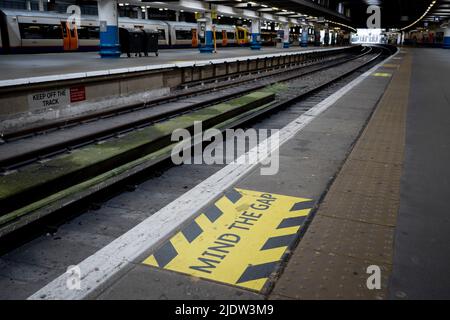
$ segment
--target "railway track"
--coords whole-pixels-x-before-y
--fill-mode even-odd
[[[217,90],[242,84],[251,80],[269,77],[280,73],[296,71],[303,68],[324,62],[331,61],[337,62],[338,59],[348,57],[351,52],[357,50],[359,47],[341,49],[343,52],[322,52],[305,54],[301,61],[272,66],[265,61],[266,65],[255,70],[238,70],[225,76],[213,76],[199,80],[186,81],[177,87],[174,92],[166,96],[155,98],[148,102],[95,111],[85,115],[75,116],[58,121],[54,120],[47,124],[32,126],[28,128],[4,132],[2,134],[2,138],[3,142],[13,141],[61,129],[67,128],[97,120],[116,116],[163,104],[169,101],[174,101],[198,95],[212,90]],[[258,66],[258,58],[255,61]]]
[[[69,121],[55,122],[46,125],[3,134],[1,147],[4,151],[0,156],[0,172],[7,173],[19,167],[99,141],[132,131],[179,114],[222,102],[275,83],[281,82],[322,70],[359,57],[351,52],[328,57],[321,54],[317,58],[307,59],[302,64],[280,70],[269,67],[258,70],[255,75],[253,72],[232,75],[225,77],[215,77],[198,81],[187,82],[181,86],[185,90],[176,90],[173,94],[153,100],[149,103],[129,106],[111,110],[107,110],[83,116],[75,117]],[[181,104],[175,103],[191,99],[191,103]],[[63,130],[70,131],[70,134],[60,134]],[[101,120],[102,126],[97,125]]]
[[[5,288],[2,298],[25,298],[65,271],[67,266],[78,263],[122,234],[215,172],[221,169],[221,165],[173,166],[169,160],[152,166],[149,171],[144,169],[137,174],[131,175],[101,192],[93,194],[72,206],[66,205],[63,215],[55,214],[45,217],[18,232],[11,233],[4,238],[1,245],[4,255],[0,257],[0,264],[3,268],[0,274],[0,284]],[[277,95],[270,105],[237,122],[230,124],[242,128],[281,128],[292,120],[359,75],[384,57],[374,52],[360,60],[304,77],[298,81],[291,81],[289,89]],[[303,94],[311,89],[308,95]],[[305,82],[312,86],[305,86]]]
[[[166,107],[168,103],[172,103],[172,109],[161,114],[154,107],[141,109],[153,111],[153,115],[143,121],[134,111],[123,114],[132,118],[138,118],[138,124],[130,123],[128,127],[117,125],[112,128],[105,125],[94,132],[75,139],[78,144],[74,144],[73,136],[65,130],[55,129],[45,135],[35,136],[49,138],[51,134],[62,133],[61,140],[48,139],[53,143],[46,148],[54,153],[30,159],[22,155],[14,158],[23,160],[19,165],[10,160],[16,166],[8,169],[8,174],[0,178],[0,237],[41,219],[41,218],[86,199],[117,184],[167,159],[174,144],[170,140],[170,134],[174,128],[184,127],[192,131],[193,118],[202,121],[209,127],[215,127],[222,130],[241,125],[264,114],[293,103],[301,98],[316,92],[378,59],[382,53],[377,50],[367,51],[320,65],[297,68],[289,72],[278,72],[276,76],[263,74],[259,81],[238,78],[239,86],[233,85],[215,94],[208,94],[211,99],[195,102],[195,95],[191,102],[180,106],[180,102],[170,102],[160,105]],[[115,119],[108,117],[93,120],[84,124],[101,123],[106,119]],[[86,133],[86,127],[77,125],[72,127]],[[23,138],[9,143],[33,140]],[[332,70],[332,74],[324,76],[327,70]],[[190,84],[200,86],[202,90],[206,90],[202,84]],[[217,113],[210,118],[211,111]],[[0,147],[7,147],[9,142]]]

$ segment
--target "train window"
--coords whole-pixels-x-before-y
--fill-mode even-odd
[[[99,39],[99,27],[92,27],[84,26],[80,26],[77,31],[78,31],[78,38],[81,39]]]
[[[240,39],[244,39],[245,37],[245,35],[244,30],[238,30],[238,38]]]
[[[235,38],[235,33],[233,32],[227,32],[227,39],[230,40],[234,40]]]
[[[166,34],[164,29],[158,29],[158,40],[165,40],[166,38]]]
[[[78,38],[81,39],[89,39],[89,34],[87,29],[88,28],[84,26],[80,26],[77,31],[78,31]]]
[[[176,40],[192,40],[192,30],[175,30],[176,38]]]
[[[222,31],[217,31],[215,32],[216,40],[222,40],[223,38],[223,36]]]
[[[89,39],[97,39],[101,38],[99,36],[100,32],[99,27],[87,27],[89,35]]]
[[[66,28],[66,23],[62,21],[61,20],[61,24],[62,34],[63,38],[67,38],[68,36]]]
[[[37,24],[31,23],[19,23],[20,34],[22,39],[62,39],[61,27],[58,25]]]

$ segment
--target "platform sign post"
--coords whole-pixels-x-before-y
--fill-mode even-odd
[[[285,23],[284,26],[283,44],[283,48],[289,48],[290,46],[289,37],[290,39],[290,27],[289,23]]]
[[[445,30],[444,31],[444,37],[443,48],[446,49],[450,49],[450,20]]]
[[[261,35],[260,36],[261,31],[260,24],[260,19],[256,18],[254,18],[253,20],[252,18],[251,33],[251,41],[250,48],[253,50],[260,50],[261,48],[261,39],[260,41]]]
[[[212,52],[217,53],[217,45],[216,30],[216,26],[214,25],[212,25],[213,35],[214,51]]]
[[[120,51],[118,21],[118,8],[117,10],[118,0],[98,0],[98,10],[100,25],[100,56],[103,58],[119,58],[121,53]]]
[[[317,26],[315,26],[314,32],[314,36],[315,40],[314,43],[315,46],[320,46],[321,42],[320,28]]]
[[[330,37],[329,32],[329,28],[328,23],[325,23],[325,28],[324,43],[325,46],[328,46],[329,44]]]
[[[333,30],[331,34],[331,45],[334,46],[336,45],[336,30]]]
[[[308,35],[309,30],[308,26],[305,24],[303,25],[302,26],[301,40],[300,45],[302,47],[307,47],[308,45],[308,39],[309,33]]]
[[[199,37],[200,39],[199,44],[199,49],[201,53],[213,53],[214,49],[213,40],[213,35],[212,24],[211,13],[206,13],[203,18],[196,20],[198,21],[199,29]]]
[[[216,25],[212,23],[213,44],[213,53],[217,53],[217,40]],[[217,9],[215,6],[212,6],[211,13],[211,23],[218,18]]]

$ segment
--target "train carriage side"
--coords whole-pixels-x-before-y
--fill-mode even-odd
[[[198,46],[198,39],[197,24],[194,23],[182,22],[165,21],[169,28],[170,40],[170,46],[174,48],[192,48]]]
[[[63,51],[62,32],[59,18],[43,17],[38,18],[23,16],[18,16],[18,21],[21,40],[21,46],[24,51],[28,51],[32,47],[35,52]]]
[[[94,16],[83,16],[80,21],[80,25],[77,30],[79,46],[78,51],[99,51],[99,41],[100,36],[99,25],[98,19]]]
[[[17,12],[9,10],[0,10],[0,20],[2,40],[2,47],[4,53],[9,53],[13,52],[21,47],[21,41],[17,16]]]
[[[171,47],[178,48],[190,48],[198,46],[198,30],[197,32],[198,25],[194,23],[166,21],[170,28]],[[236,28],[231,25],[215,25],[215,34],[217,45],[223,47],[228,46],[232,46],[237,44],[236,33]]]
[[[420,29],[416,30],[410,31],[408,37],[404,41],[404,45],[411,45],[425,47],[442,47],[444,38],[444,30],[441,25],[441,27],[431,30]]]
[[[167,48],[169,45],[169,29],[166,23],[162,21],[157,20],[153,20],[133,19],[125,17],[119,17],[119,27],[129,29],[142,29],[146,30],[157,31],[159,35],[158,36],[158,44],[159,48]]]
[[[99,49],[99,23],[97,16],[82,16],[80,25],[76,27],[73,21],[68,21],[69,14],[60,14],[52,12],[42,12],[19,10],[5,10],[0,10],[1,24],[1,47],[3,52],[30,52],[34,53],[39,52],[86,51],[95,51]],[[179,47],[190,48],[198,46],[198,35],[196,23],[133,19],[126,17],[119,17],[119,27],[130,29],[158,30],[159,36],[158,44],[160,48]],[[237,27],[230,25],[216,25],[216,35],[217,45],[222,47],[248,44],[248,30],[244,27]]]
[[[248,46],[250,43],[250,34],[248,28],[244,26],[238,26],[237,28],[236,26],[237,44],[240,46]]]
[[[2,10],[1,16],[3,35],[2,35],[4,51],[12,53],[25,53],[30,52],[37,53],[70,51],[78,49],[78,38],[77,29],[73,21],[70,23],[66,14],[58,14],[50,12],[33,12],[22,10]]]
[[[220,25],[216,25],[215,29],[217,45],[218,46],[226,47],[227,46],[235,46],[236,44],[236,29],[234,26],[230,25],[222,25],[218,24]]]
[[[11,26],[10,39],[11,52],[60,52],[64,51],[65,45],[70,47],[70,35],[66,29],[66,18],[55,14],[41,14],[37,15],[25,14],[21,13],[15,17],[11,17],[12,23],[7,25]],[[12,42],[11,33],[14,33],[13,40]],[[17,43],[15,43],[16,39],[17,35]]]

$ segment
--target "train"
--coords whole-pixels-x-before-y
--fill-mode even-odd
[[[419,46],[428,47],[442,47],[444,42],[444,35],[445,29],[441,26],[436,28],[430,29],[420,28],[409,32],[405,35],[404,44],[407,45]]]
[[[37,53],[79,51],[97,51],[99,47],[99,21],[97,16],[82,15],[79,27],[71,26],[68,20],[69,14],[50,12],[1,9],[0,14],[0,53]],[[181,48],[198,47],[199,40],[197,23],[136,19],[119,17],[119,28],[157,31],[159,48]],[[247,26],[219,25],[215,26],[215,36],[217,45],[222,47],[233,46],[245,46],[250,44],[250,34]]]

